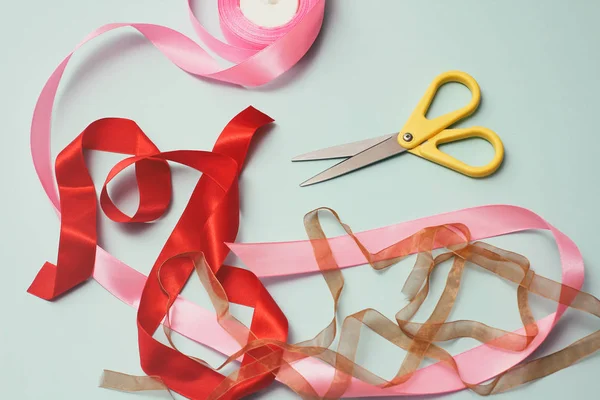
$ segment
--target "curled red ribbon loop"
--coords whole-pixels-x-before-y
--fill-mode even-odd
[[[109,118],[96,121],[90,125],[58,155],[56,162],[56,175],[60,197],[60,207],[63,212],[61,223],[60,244],[57,265],[46,262],[27,291],[46,300],[54,299],[88,279],[92,275],[97,243],[96,220],[97,209],[94,183],[86,169],[83,150],[95,150],[140,156],[158,153],[158,149],[133,121],[124,119]],[[143,159],[135,164],[140,196],[140,203],[137,211],[133,217],[128,217],[115,207],[110,199],[105,186],[102,191],[101,204],[108,217],[118,222],[146,222],[159,218],[169,205],[171,188],[170,170],[166,161],[155,159]]]
[[[87,149],[127,154],[133,156],[118,163],[110,172],[103,186],[100,202],[105,213],[114,221],[127,223],[152,221],[161,216],[168,206],[171,195],[170,171],[167,160],[186,165],[203,173],[183,213],[155,263],[143,290],[138,312],[139,351],[142,368],[148,375],[158,377],[171,389],[191,399],[205,399],[226,377],[172,348],[155,340],[152,336],[194,270],[193,262],[183,259],[172,262],[157,277],[160,266],[174,255],[191,251],[202,251],[232,302],[254,308],[251,328],[258,338],[287,341],[288,321],[254,273],[223,264],[229,250],[225,243],[236,239],[239,219],[239,193],[237,180],[242,169],[251,140],[259,128],[274,120],[250,106],[239,114],[226,126],[211,152],[201,151],[176,151],[161,153],[133,121],[116,118],[102,119],[91,124],[57,156],[56,171],[62,216],[58,261],[56,265],[46,262],[27,291],[41,298],[52,300],[90,278],[93,272],[97,241],[96,222],[96,192],[83,158],[83,151]],[[107,184],[131,164],[135,165],[140,197],[139,210],[130,218],[116,207],[108,195]],[[222,398],[237,399],[268,386],[276,377],[271,371],[240,383]],[[246,354],[242,362],[244,366],[275,351],[265,346]]]

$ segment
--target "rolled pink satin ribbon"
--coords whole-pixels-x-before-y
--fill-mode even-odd
[[[189,15],[194,28],[206,45],[223,58],[236,62],[233,66],[226,68],[220,67],[216,59],[188,37],[172,29],[160,25],[137,23],[114,23],[105,25],[93,31],[80,42],[63,60],[53,72],[44,86],[36,104],[32,121],[30,140],[34,166],[46,193],[58,211],[58,196],[52,173],[50,154],[51,122],[53,105],[61,78],[74,52],[86,43],[104,33],[123,27],[133,27],[154,45],[157,49],[182,70],[196,76],[249,87],[259,86],[271,82],[294,66],[304,55],[312,45],[320,31],[324,16],[325,0],[300,0],[300,6],[293,20],[284,26],[272,29],[256,28],[263,33],[255,38],[254,46],[249,46],[252,42],[249,38],[240,36],[241,29],[249,23],[242,22],[237,12],[225,12],[234,5],[231,1],[219,0],[220,18],[232,18],[225,20],[221,19],[224,36],[238,38],[238,44],[245,44],[246,48],[224,43],[209,34],[202,26],[195,16],[191,7],[192,0],[188,0]]]

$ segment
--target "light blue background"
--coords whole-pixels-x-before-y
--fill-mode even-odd
[[[490,203],[507,203],[531,208],[572,238],[578,245],[587,263],[585,290],[600,295],[600,263],[597,258],[598,244],[598,105],[600,58],[599,1],[456,0],[452,1],[329,0],[323,32],[311,51],[292,72],[267,87],[249,90],[196,79],[182,72],[132,30],[124,29],[106,35],[83,47],[67,70],[55,108],[52,145],[53,157],[91,121],[111,115],[135,119],[162,150],[210,148],[224,124],[250,104],[274,117],[277,123],[257,144],[241,181],[243,201],[239,241],[249,242],[305,239],[301,217],[316,206],[333,206],[356,232],[433,214]],[[148,0],[52,1],[3,2],[0,42],[3,53],[0,65],[2,204],[2,289],[3,321],[0,327],[0,397],[16,399],[167,399],[165,393],[131,395],[97,388],[102,368],[140,375],[134,310],[117,301],[95,282],[89,282],[56,303],[46,303],[24,292],[45,260],[55,261],[60,226],[35,176],[29,152],[29,129],[34,104],[45,81],[64,56],[89,32],[107,22],[149,22],[163,24],[193,36],[183,1]],[[449,69],[462,69],[476,78],[482,88],[483,102],[478,112],[460,126],[485,125],[502,136],[507,152],[503,167],[492,177],[482,180],[470,179],[408,154],[326,183],[301,189],[298,184],[328,166],[327,162],[292,164],[289,158],[305,151],[392,132],[399,129],[434,76]],[[187,201],[198,175],[178,168],[175,174],[175,205],[164,220],[137,236],[103,218],[100,241],[108,250],[140,271],[148,272]],[[268,287],[289,317],[294,341],[310,338],[331,319],[331,300],[321,276],[267,282]],[[453,319],[473,318],[510,330],[519,326],[514,288],[475,269],[469,269]],[[391,317],[403,304],[400,291],[410,259],[382,276],[365,267],[345,271],[347,287],[342,298],[341,316],[366,307],[376,307]],[[589,399],[597,397],[600,357],[594,356],[569,369],[496,398],[501,399],[561,399],[567,396]],[[490,241],[528,256],[537,272],[558,280],[559,263],[554,245],[547,236],[529,233]],[[538,355],[557,350],[600,327],[595,319],[570,311]],[[359,355],[362,363],[389,378],[400,363],[402,354],[368,335]],[[492,155],[484,142],[456,145],[453,153],[480,163]],[[450,110],[467,102],[467,91],[444,90],[433,111]],[[96,154],[89,156],[93,177],[99,184],[118,157]],[[201,1],[197,10],[210,31],[218,32],[215,1]],[[222,358],[178,337],[181,348],[217,364]],[[295,399],[294,393],[279,385],[253,398]],[[206,306],[207,300],[194,280],[184,294]],[[553,305],[532,299],[537,315],[549,312]],[[135,209],[135,192],[122,199],[125,211]],[[468,340],[448,346],[453,353],[473,346]],[[466,391],[445,397],[462,400],[478,397]],[[434,294],[439,292],[445,277],[440,273],[434,283]],[[247,321],[247,309],[237,311]]]

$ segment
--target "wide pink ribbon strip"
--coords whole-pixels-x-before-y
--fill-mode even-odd
[[[532,211],[519,207],[507,205],[490,205],[456,211],[406,222],[356,234],[371,252],[376,252],[427,227],[451,223],[463,223],[470,229],[474,241],[529,230],[547,230],[551,232],[559,250],[562,272],[562,283],[575,289],[581,289],[584,279],[584,266],[583,259],[576,245],[565,235]],[[227,245],[243,261],[246,266],[260,277],[288,276],[319,271],[310,241],[295,241],[291,242],[249,244],[231,243]],[[481,345],[455,356],[463,379],[473,384],[485,382],[524,360],[543,342],[568,306],[559,304],[555,312],[538,321],[539,333],[527,349],[520,352],[506,352],[499,349]],[[438,394],[465,389],[464,385],[453,371],[438,363],[421,369],[406,384],[386,389],[381,389],[355,379],[344,397],[354,397]],[[329,239],[336,260],[341,268],[367,264],[366,260],[352,239],[347,235]],[[333,369],[319,361],[309,359],[294,365],[322,393],[326,391],[333,375]],[[524,328],[514,332],[525,334]]]

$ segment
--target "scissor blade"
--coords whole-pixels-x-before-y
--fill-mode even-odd
[[[306,161],[321,160],[352,157],[359,153],[384,141],[395,135],[387,135],[354,142],[330,147],[306,153],[292,158],[292,162],[299,161]]]
[[[397,142],[396,135],[393,136],[382,142],[337,164],[330,168],[304,182],[300,186],[306,186],[322,182],[348,173],[404,152],[407,149],[403,147]]]

